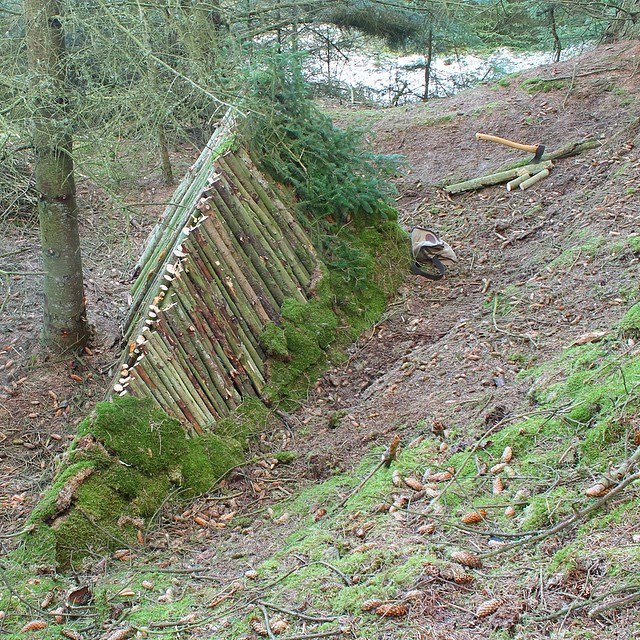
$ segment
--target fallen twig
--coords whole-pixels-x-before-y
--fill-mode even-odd
[[[270,626],[269,617],[267,610],[264,604],[261,604],[259,601],[258,605],[263,615],[264,620],[265,624],[265,628],[268,636],[271,640],[275,640],[275,636]]]
[[[319,623],[326,622],[333,622],[338,618],[332,617],[310,616],[297,611],[285,608],[265,601],[259,600],[257,602],[258,606],[280,612],[306,621]]]
[[[637,601],[640,600],[640,590],[636,590],[635,592],[621,598],[619,598],[607,603],[591,609],[587,612],[588,617],[593,618],[607,611],[617,608],[622,607]]]
[[[397,451],[399,444],[399,437],[395,436],[391,443],[382,455],[381,460],[353,491],[346,496],[337,506],[337,508],[343,508],[349,499],[358,493],[381,467],[384,466],[389,467],[392,461],[396,460]]]
[[[578,510],[569,518],[548,529],[547,529],[536,535],[525,538],[519,541],[507,544],[493,551],[480,554],[479,558],[484,559],[494,557],[512,549],[541,541],[557,533],[583,519],[592,512],[597,510],[628,486],[640,478],[640,471],[629,476],[617,485],[608,493],[592,504],[582,510]]]

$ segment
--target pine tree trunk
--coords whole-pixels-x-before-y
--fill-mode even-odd
[[[427,53],[425,62],[424,81],[424,91],[422,100],[425,102],[428,101],[429,93],[431,70],[433,54],[433,30],[431,27],[429,31],[427,43]]]
[[[34,122],[35,176],[39,199],[38,206],[44,270],[44,315],[43,338],[46,346],[58,351],[81,348],[88,341],[88,326],[86,315],[78,225],[78,210],[75,195],[74,170],[72,156],[72,139],[68,123],[67,99],[65,94],[66,73],[64,35],[61,20],[61,8],[58,0],[24,0],[27,54],[31,72],[34,95]]]

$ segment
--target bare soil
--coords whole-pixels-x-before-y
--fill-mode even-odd
[[[454,248],[460,261],[438,284],[410,275],[382,319],[350,349],[347,361],[332,366],[319,381],[310,381],[307,400],[283,422],[274,418],[255,447],[256,451],[294,449],[299,456],[294,464],[270,469],[257,464],[237,471],[222,486],[226,500],[207,495],[186,509],[168,508],[163,522],[128,561],[153,563],[170,551],[172,566],[202,567],[222,589],[278,550],[289,524],[263,519],[264,513],[305,486],[357,466],[374,446],[387,445],[396,433],[405,446],[419,434],[438,434],[451,452],[464,448],[492,424],[526,409],[529,385],[515,377],[521,369],[551,360],[586,332],[610,328],[638,298],[638,257],[627,248],[611,249],[617,241],[638,233],[640,218],[640,43],[629,42],[599,48],[577,59],[545,67],[425,105],[376,110],[331,106],[336,120],[366,127],[377,150],[406,155],[406,173],[398,182],[398,206],[404,227],[423,224],[437,229]],[[60,362],[44,361],[36,354],[40,311],[37,276],[20,274],[39,271],[37,236],[33,221],[6,225],[0,244],[3,270],[16,273],[4,280],[0,371],[0,535],[19,530],[33,504],[52,477],[55,462],[78,423],[104,393],[117,350],[118,323],[126,308],[129,270],[162,205],[136,216],[124,238],[119,236],[119,215],[98,191],[84,187],[82,222],[89,308],[97,337],[84,356]],[[488,594],[445,583],[410,609],[409,626],[382,620],[377,638],[489,638],[496,629],[512,630],[520,612],[517,607],[480,620],[473,614],[478,604],[494,596],[505,597],[515,588],[517,572],[509,567]],[[543,142],[550,151],[573,141],[592,139],[602,142],[597,150],[558,161],[550,177],[530,190],[507,193],[502,186],[449,198],[438,185],[486,173],[518,157],[518,152],[475,140],[477,130],[531,143]],[[602,620],[569,616],[534,626],[519,637],[581,637],[632,638],[638,632],[639,614],[631,605]],[[577,568],[572,578],[541,593],[536,583],[520,594],[521,610],[542,598],[547,610],[558,610],[568,601],[566,592],[583,598],[600,578],[595,566]],[[212,520],[232,511],[255,520],[253,526],[215,528],[199,525],[194,516]],[[390,527],[370,539],[391,547],[416,534]],[[637,517],[612,527],[608,535],[624,544],[640,526]],[[213,621],[185,632],[179,637],[225,637]],[[144,199],[166,200],[171,190],[146,181]],[[606,251],[593,250],[588,238],[601,238]],[[548,91],[545,84],[523,83],[536,78],[557,81]],[[456,442],[447,439],[451,431],[463,434]],[[497,305],[509,303],[507,315]],[[6,550],[14,543],[0,539]]]

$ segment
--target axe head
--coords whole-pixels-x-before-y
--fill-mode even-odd
[[[531,162],[533,163],[537,163],[541,161],[542,155],[544,154],[545,150],[545,145],[541,144],[538,144],[535,151],[535,154]]]

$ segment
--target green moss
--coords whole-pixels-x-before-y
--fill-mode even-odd
[[[122,461],[143,473],[152,474],[159,472],[171,466],[173,460],[178,459],[187,452],[188,448],[185,433],[179,422],[154,406],[151,400],[141,400],[131,397],[126,397],[113,402],[99,403],[92,417],[81,424],[79,428],[80,437],[90,433]]]
[[[287,346],[286,336],[283,328],[272,322],[265,327],[260,336],[260,343],[265,350],[266,354],[274,358],[280,359],[287,361],[290,356]]]
[[[626,338],[640,339],[640,303],[637,303],[628,310],[619,323],[619,329],[622,336]]]
[[[600,466],[600,462],[606,467],[616,451],[616,445],[619,445],[620,455],[623,454],[623,443],[625,432],[625,428],[620,422],[607,418],[599,422],[593,427],[586,432],[584,440],[581,445],[580,449],[582,457],[582,461],[592,467]]]
[[[531,497],[528,504],[525,509],[521,518],[520,525],[523,531],[535,530],[549,526],[571,512],[571,502],[576,499],[576,494],[564,488],[557,488],[552,491],[545,494]]]
[[[297,457],[296,452],[292,451],[280,451],[282,452],[277,452],[272,456],[281,464],[288,464],[294,461]]]
[[[640,235],[636,235],[627,237],[627,243],[634,254],[639,255],[640,253]]]
[[[82,423],[75,446],[69,457],[70,464],[60,472],[58,477],[32,514],[30,522],[37,525],[35,531],[26,538],[25,557],[32,561],[54,562],[63,567],[76,564],[89,553],[98,553],[135,543],[137,530],[155,514],[170,494],[172,487],[179,488],[182,495],[191,496],[207,491],[227,470],[243,461],[242,446],[234,439],[215,434],[209,434],[190,440],[178,422],[159,410],[148,400],[126,398],[98,404],[93,415]],[[259,413],[259,408],[246,406],[243,410],[247,416]],[[61,490],[68,494],[61,503],[59,499]],[[91,473],[83,477],[87,468]]]
[[[541,92],[548,92],[563,88],[565,85],[564,81],[560,80],[549,80],[541,78],[531,78],[524,81],[521,86],[530,94]]]

